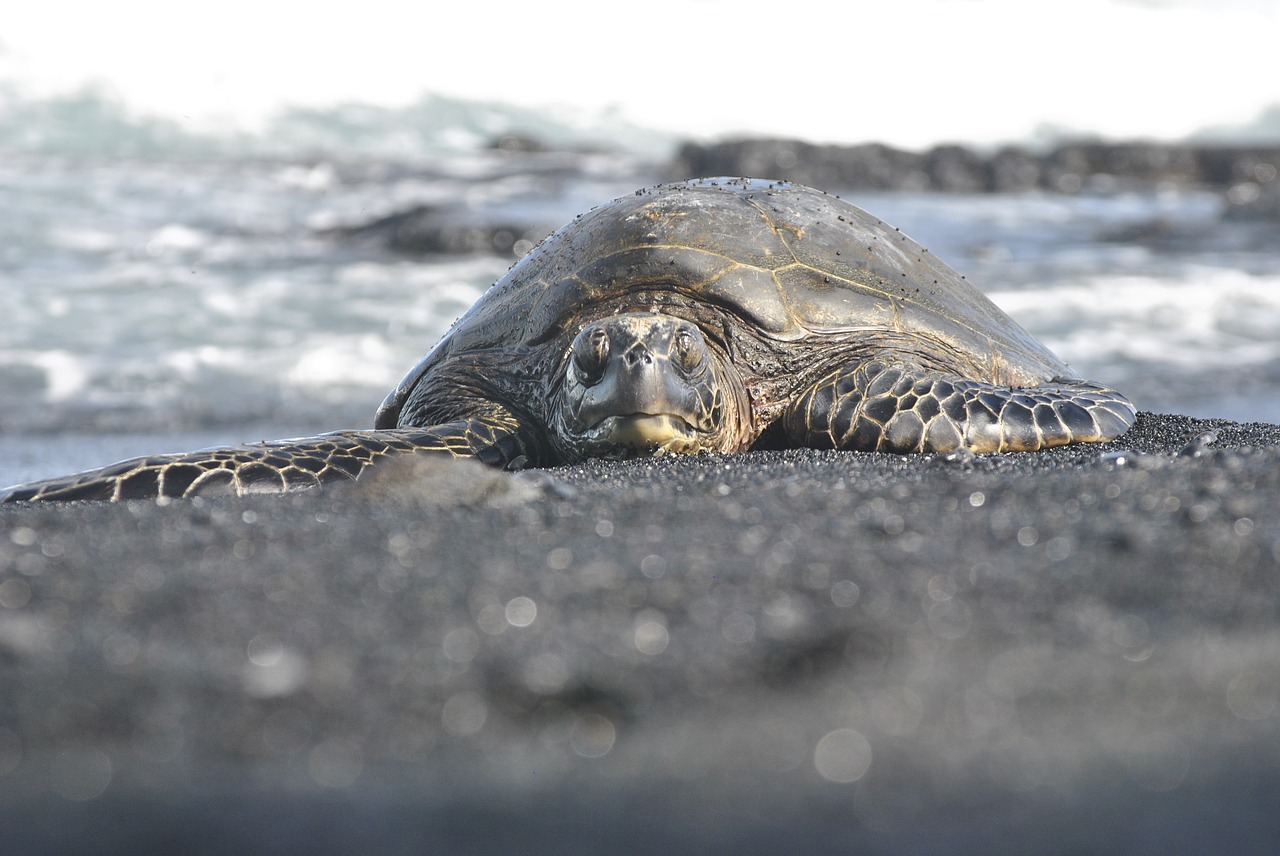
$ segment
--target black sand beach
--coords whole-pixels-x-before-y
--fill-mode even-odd
[[[299,497],[3,508],[0,521],[0,834],[9,853],[1117,853],[1276,853],[1280,839],[1280,428],[1141,414],[1134,429],[1115,443],[982,458],[791,452],[591,464],[514,476],[453,464]]]

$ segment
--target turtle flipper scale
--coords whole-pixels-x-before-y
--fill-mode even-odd
[[[16,486],[0,492],[0,503],[24,501],[118,500],[297,492],[328,482],[358,479],[370,466],[395,455],[442,453],[455,457],[473,457],[499,467],[530,459],[531,451],[513,419],[497,417],[464,420],[430,427],[337,432],[306,438],[240,445],[185,453],[136,458],[74,475]]]
[[[1027,451],[1079,442],[1102,442],[1119,436],[1134,422],[1135,408],[1122,394],[1084,381],[1064,380],[1033,387],[1006,387],[938,372],[928,372],[906,361],[877,360],[834,370],[797,398],[784,414],[784,429],[793,443],[807,447],[890,452],[945,452],[962,447],[977,453]]]

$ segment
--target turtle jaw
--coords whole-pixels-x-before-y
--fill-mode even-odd
[[[603,450],[606,456],[627,457],[698,451],[704,444],[699,432],[679,415],[638,413],[606,417],[583,434],[583,438],[590,447]]]

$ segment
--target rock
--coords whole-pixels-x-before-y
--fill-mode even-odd
[[[1280,146],[1247,148],[1136,142],[1069,142],[1041,154],[1010,146],[989,155],[957,144],[937,146],[921,154],[877,144],[847,146],[819,145],[787,139],[741,139],[708,144],[690,143],[681,148],[672,165],[669,176],[678,179],[701,176],[732,175],[785,179],[832,190],[907,191],[933,191],[957,193],[1049,191],[1073,193],[1088,189],[1103,191],[1160,186],[1228,188],[1245,183],[1265,184],[1273,180],[1280,165]]]
[[[1280,146],[1260,147],[1208,146],[1194,149],[1201,183],[1215,187],[1228,188],[1243,182],[1268,183],[1275,179],[1280,168]]]
[[[422,510],[459,507],[478,508],[497,508],[539,500],[545,496],[536,478],[522,473],[512,474],[485,465],[475,460],[432,456],[404,455],[390,458],[372,469],[367,476],[356,482],[335,485],[342,491],[374,505],[403,506]]]
[[[924,168],[929,180],[929,190],[953,193],[981,193],[990,190],[993,182],[991,162],[972,150],[958,145],[937,146],[928,151],[924,158]]]
[[[989,190],[998,193],[1014,193],[1035,190],[1043,185],[1041,159],[1024,149],[1013,147],[1006,147],[1000,149],[991,157]]]
[[[541,227],[528,224],[495,221],[474,212],[463,212],[425,205],[410,208],[361,224],[330,229],[326,234],[344,240],[368,241],[405,255],[440,254],[472,254],[477,253],[521,256],[552,231],[552,227]]]
[[[689,142],[681,148],[671,169],[672,180],[723,175],[782,178],[818,188],[881,190],[927,190],[929,183],[923,156],[879,144],[868,144],[848,147],[819,145],[793,140],[749,139],[706,145]]]
[[[552,151],[552,147],[539,138],[529,135],[510,133],[502,135],[491,140],[487,147],[488,149],[508,153],[518,154],[541,153]]]
[[[1157,144],[1133,143],[1068,143],[1057,148],[1044,158],[1046,185],[1053,189],[1079,188],[1091,179],[1127,183],[1190,185],[1200,181],[1199,167],[1194,152],[1190,149]]]

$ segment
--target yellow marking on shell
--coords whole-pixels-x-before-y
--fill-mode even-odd
[[[799,260],[787,239],[781,233],[778,225],[760,203],[749,195],[745,200],[747,204],[756,209],[762,219],[787,250],[794,262],[799,263]],[[788,227],[798,240],[803,234],[803,229],[798,227]]]
[[[798,260],[774,269],[763,268],[743,262],[725,254],[702,248],[696,248],[698,252],[723,260],[728,263],[724,270],[715,278],[707,280],[703,285],[715,282],[735,269],[751,269],[771,274],[776,282],[778,274],[795,269],[806,270],[829,278],[834,282],[842,283],[887,299],[891,297],[890,293],[867,283],[859,282]],[[683,245],[675,244],[643,244],[634,246],[626,245],[618,248],[611,256],[638,250],[655,250],[660,249],[687,250],[692,248]],[[595,288],[599,286],[580,279],[575,273],[571,278],[586,286]],[[773,253],[766,251],[769,256]]]

